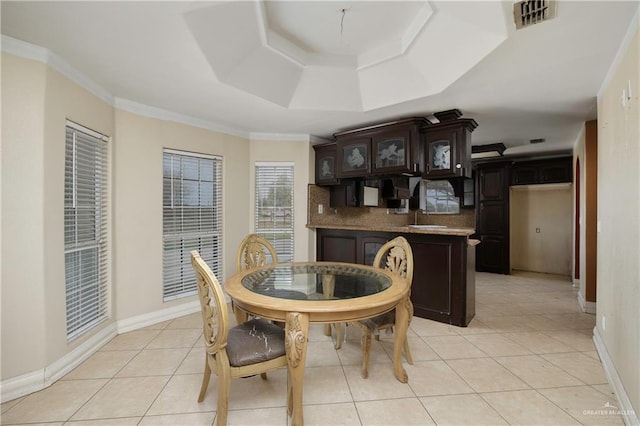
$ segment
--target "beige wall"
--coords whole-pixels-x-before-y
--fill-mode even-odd
[[[294,162],[294,233],[295,237],[294,246],[294,261],[302,261],[315,260],[315,242],[314,233],[306,227],[307,220],[308,184],[314,180],[313,158],[313,151],[308,140],[293,141],[289,140],[251,140],[249,178],[250,206],[255,206],[255,162]],[[247,232],[253,232],[255,226],[253,212],[251,211]]]
[[[22,374],[43,367],[45,354],[45,321],[43,313],[44,299],[44,244],[43,239],[44,193],[43,184],[44,176],[44,97],[47,68],[42,64],[3,54],[2,59],[2,212],[2,242],[1,369],[3,378]],[[29,330],[29,338],[25,338],[25,330]]]
[[[66,340],[66,324],[64,270],[64,238],[63,234],[64,212],[64,175],[65,127],[67,118],[108,135],[113,134],[113,111],[111,107],[42,63],[2,54],[2,140],[3,144],[2,171],[2,378],[12,377],[43,368],[66,354],[108,323],[103,324],[91,333],[68,344]]]
[[[638,418],[640,414],[640,315],[640,136],[640,112],[637,95],[640,90],[640,37],[636,21],[632,40],[621,60],[612,70],[611,77],[603,87],[598,97],[598,219],[602,230],[598,233],[597,266],[597,330],[602,339]],[[622,92],[631,81],[632,98],[626,106],[621,105]]]
[[[573,230],[572,226],[573,220],[573,197],[572,184],[547,184],[539,185],[511,186],[510,191],[510,213],[511,269],[556,274],[570,276],[573,253],[572,242]]]
[[[248,231],[250,216],[249,199],[246,189],[249,183],[249,144],[247,139],[228,135],[173,122],[149,118],[118,110],[116,114],[116,131],[114,141],[114,279],[116,319],[126,319],[190,301],[197,300],[195,296],[162,303],[162,156],[164,148],[221,156],[223,160],[223,242],[224,246],[223,273],[227,277],[234,272],[235,249]]]

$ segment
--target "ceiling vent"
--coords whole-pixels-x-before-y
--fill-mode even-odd
[[[515,2],[513,6],[514,20],[516,29],[526,28],[535,24],[549,20],[555,17],[556,1],[552,0],[522,0],[524,1]]]
[[[531,139],[530,142],[532,144],[542,143],[546,141],[546,139],[544,138],[540,138],[536,139]]]

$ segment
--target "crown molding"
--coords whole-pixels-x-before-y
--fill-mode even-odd
[[[250,140],[271,141],[298,141],[308,142],[311,140],[311,136],[308,134],[289,134],[271,133],[251,132],[249,136]]]
[[[1,51],[20,57],[44,63],[91,93],[112,107],[151,118],[175,122],[243,138],[256,140],[309,141],[309,134],[301,134],[253,133],[190,116],[114,96],[107,90],[81,72],[57,55],[46,48],[7,36],[2,34],[1,45]]]
[[[247,139],[250,139],[250,133],[245,131],[222,125],[209,121],[182,114],[156,107],[151,106],[115,96],[113,105],[115,108],[147,117],[156,119],[175,122],[191,126],[222,133]]]
[[[47,65],[69,79],[82,87],[109,105],[113,105],[113,95],[97,83],[78,70],[56,54],[45,48],[4,35],[2,35],[2,51],[8,53],[27,59],[38,61]]]

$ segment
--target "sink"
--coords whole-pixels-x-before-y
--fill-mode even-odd
[[[443,225],[408,225],[409,227],[419,229],[444,229],[448,227],[444,225]]]

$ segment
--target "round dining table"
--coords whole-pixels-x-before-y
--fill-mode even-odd
[[[310,323],[332,324],[356,321],[376,316],[395,309],[396,315],[393,361],[395,377],[402,383],[408,382],[408,376],[402,365],[401,354],[413,308],[410,301],[410,283],[401,276],[386,270],[365,265],[337,262],[292,262],[273,265],[242,271],[229,278],[224,287],[232,300],[238,322],[246,321],[248,314],[285,323],[285,344],[289,376],[287,393],[288,413],[291,417],[291,425],[303,425],[303,382],[309,327]]]

